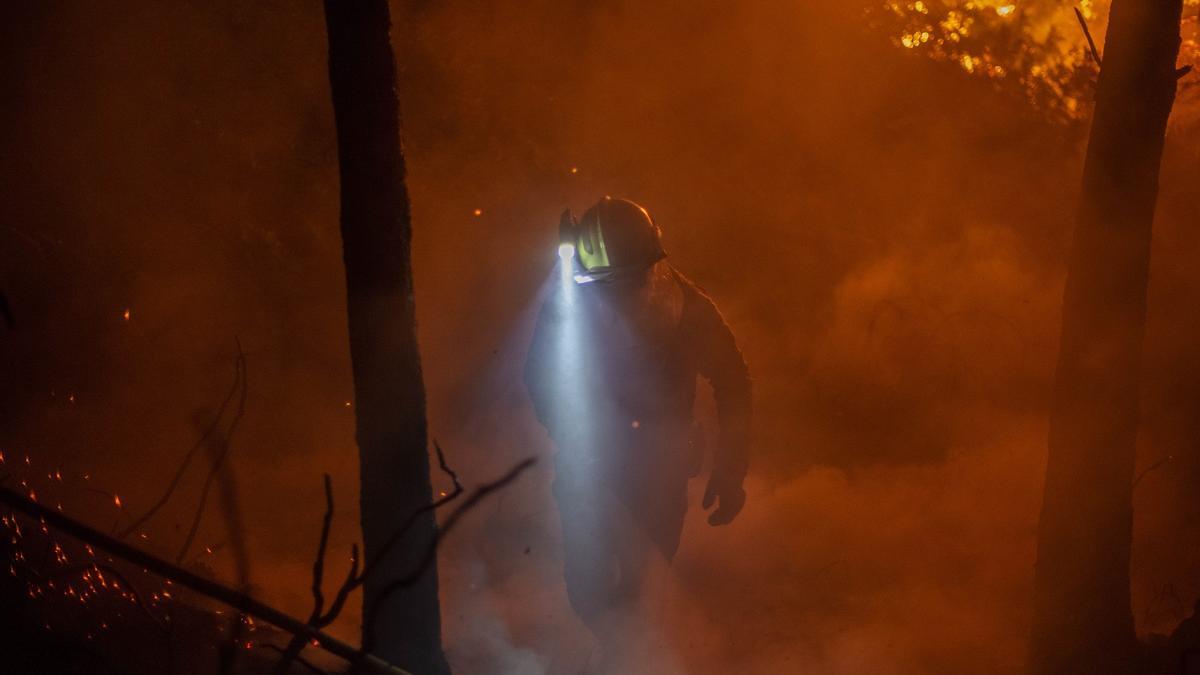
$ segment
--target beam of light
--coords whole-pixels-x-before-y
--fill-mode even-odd
[[[559,324],[557,330],[555,387],[558,392],[556,405],[561,406],[561,418],[573,421],[563,438],[557,439],[563,444],[558,450],[579,454],[589,444],[588,405],[584,397],[586,388],[580,385],[586,377],[580,370],[586,357],[584,351],[587,347],[583,342],[583,317],[579,316],[582,309],[579,296],[580,291],[575,278],[574,247],[564,243],[559,249],[559,286],[557,295]]]

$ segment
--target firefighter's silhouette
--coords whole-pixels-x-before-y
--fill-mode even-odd
[[[649,555],[656,551],[669,561],[678,548],[687,505],[687,482],[700,471],[702,447],[692,415],[698,376],[706,377],[714,391],[719,427],[712,470],[703,499],[704,509],[717,505],[707,520],[712,525],[729,524],[744,506],[751,409],[751,385],[746,365],[730,330],[710,298],[666,261],[659,228],[643,208],[628,200],[604,198],[576,221],[566,212],[561,227],[562,264],[571,268],[540,310],[524,374],[537,416],[558,448],[553,489],[563,526],[566,588],[572,607],[603,643],[605,615],[636,599]]]

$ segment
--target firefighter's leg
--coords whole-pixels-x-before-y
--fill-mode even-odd
[[[600,617],[616,603],[620,576],[618,529],[613,521],[617,519],[612,512],[616,501],[602,488],[577,480],[560,470],[553,487],[563,531],[564,575],[568,597],[574,610],[593,631]]]

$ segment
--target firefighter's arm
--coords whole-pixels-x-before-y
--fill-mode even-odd
[[[693,320],[698,370],[712,385],[720,426],[713,470],[702,505],[706,508],[718,501],[718,508],[710,515],[709,522],[713,525],[722,525],[732,521],[744,504],[745,494],[742,485],[748,468],[751,419],[751,381],[747,365],[730,329],[711,300],[702,294],[695,296]]]

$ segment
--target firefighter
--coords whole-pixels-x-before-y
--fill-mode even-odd
[[[706,509],[715,506],[707,521],[714,526],[729,524],[744,506],[751,410],[751,384],[747,367],[730,330],[710,298],[666,260],[659,229],[645,209],[631,201],[606,197],[575,221],[567,211],[560,226],[563,281],[541,307],[525,368],[525,379],[537,417],[557,446],[553,491],[561,516],[564,539],[564,575],[570,604],[604,646],[606,618],[636,601],[650,555],[659,554],[669,562],[678,548],[687,505],[687,482],[701,471],[703,437],[692,417],[698,375],[707,379],[714,391],[719,423],[713,466],[701,505]]]

